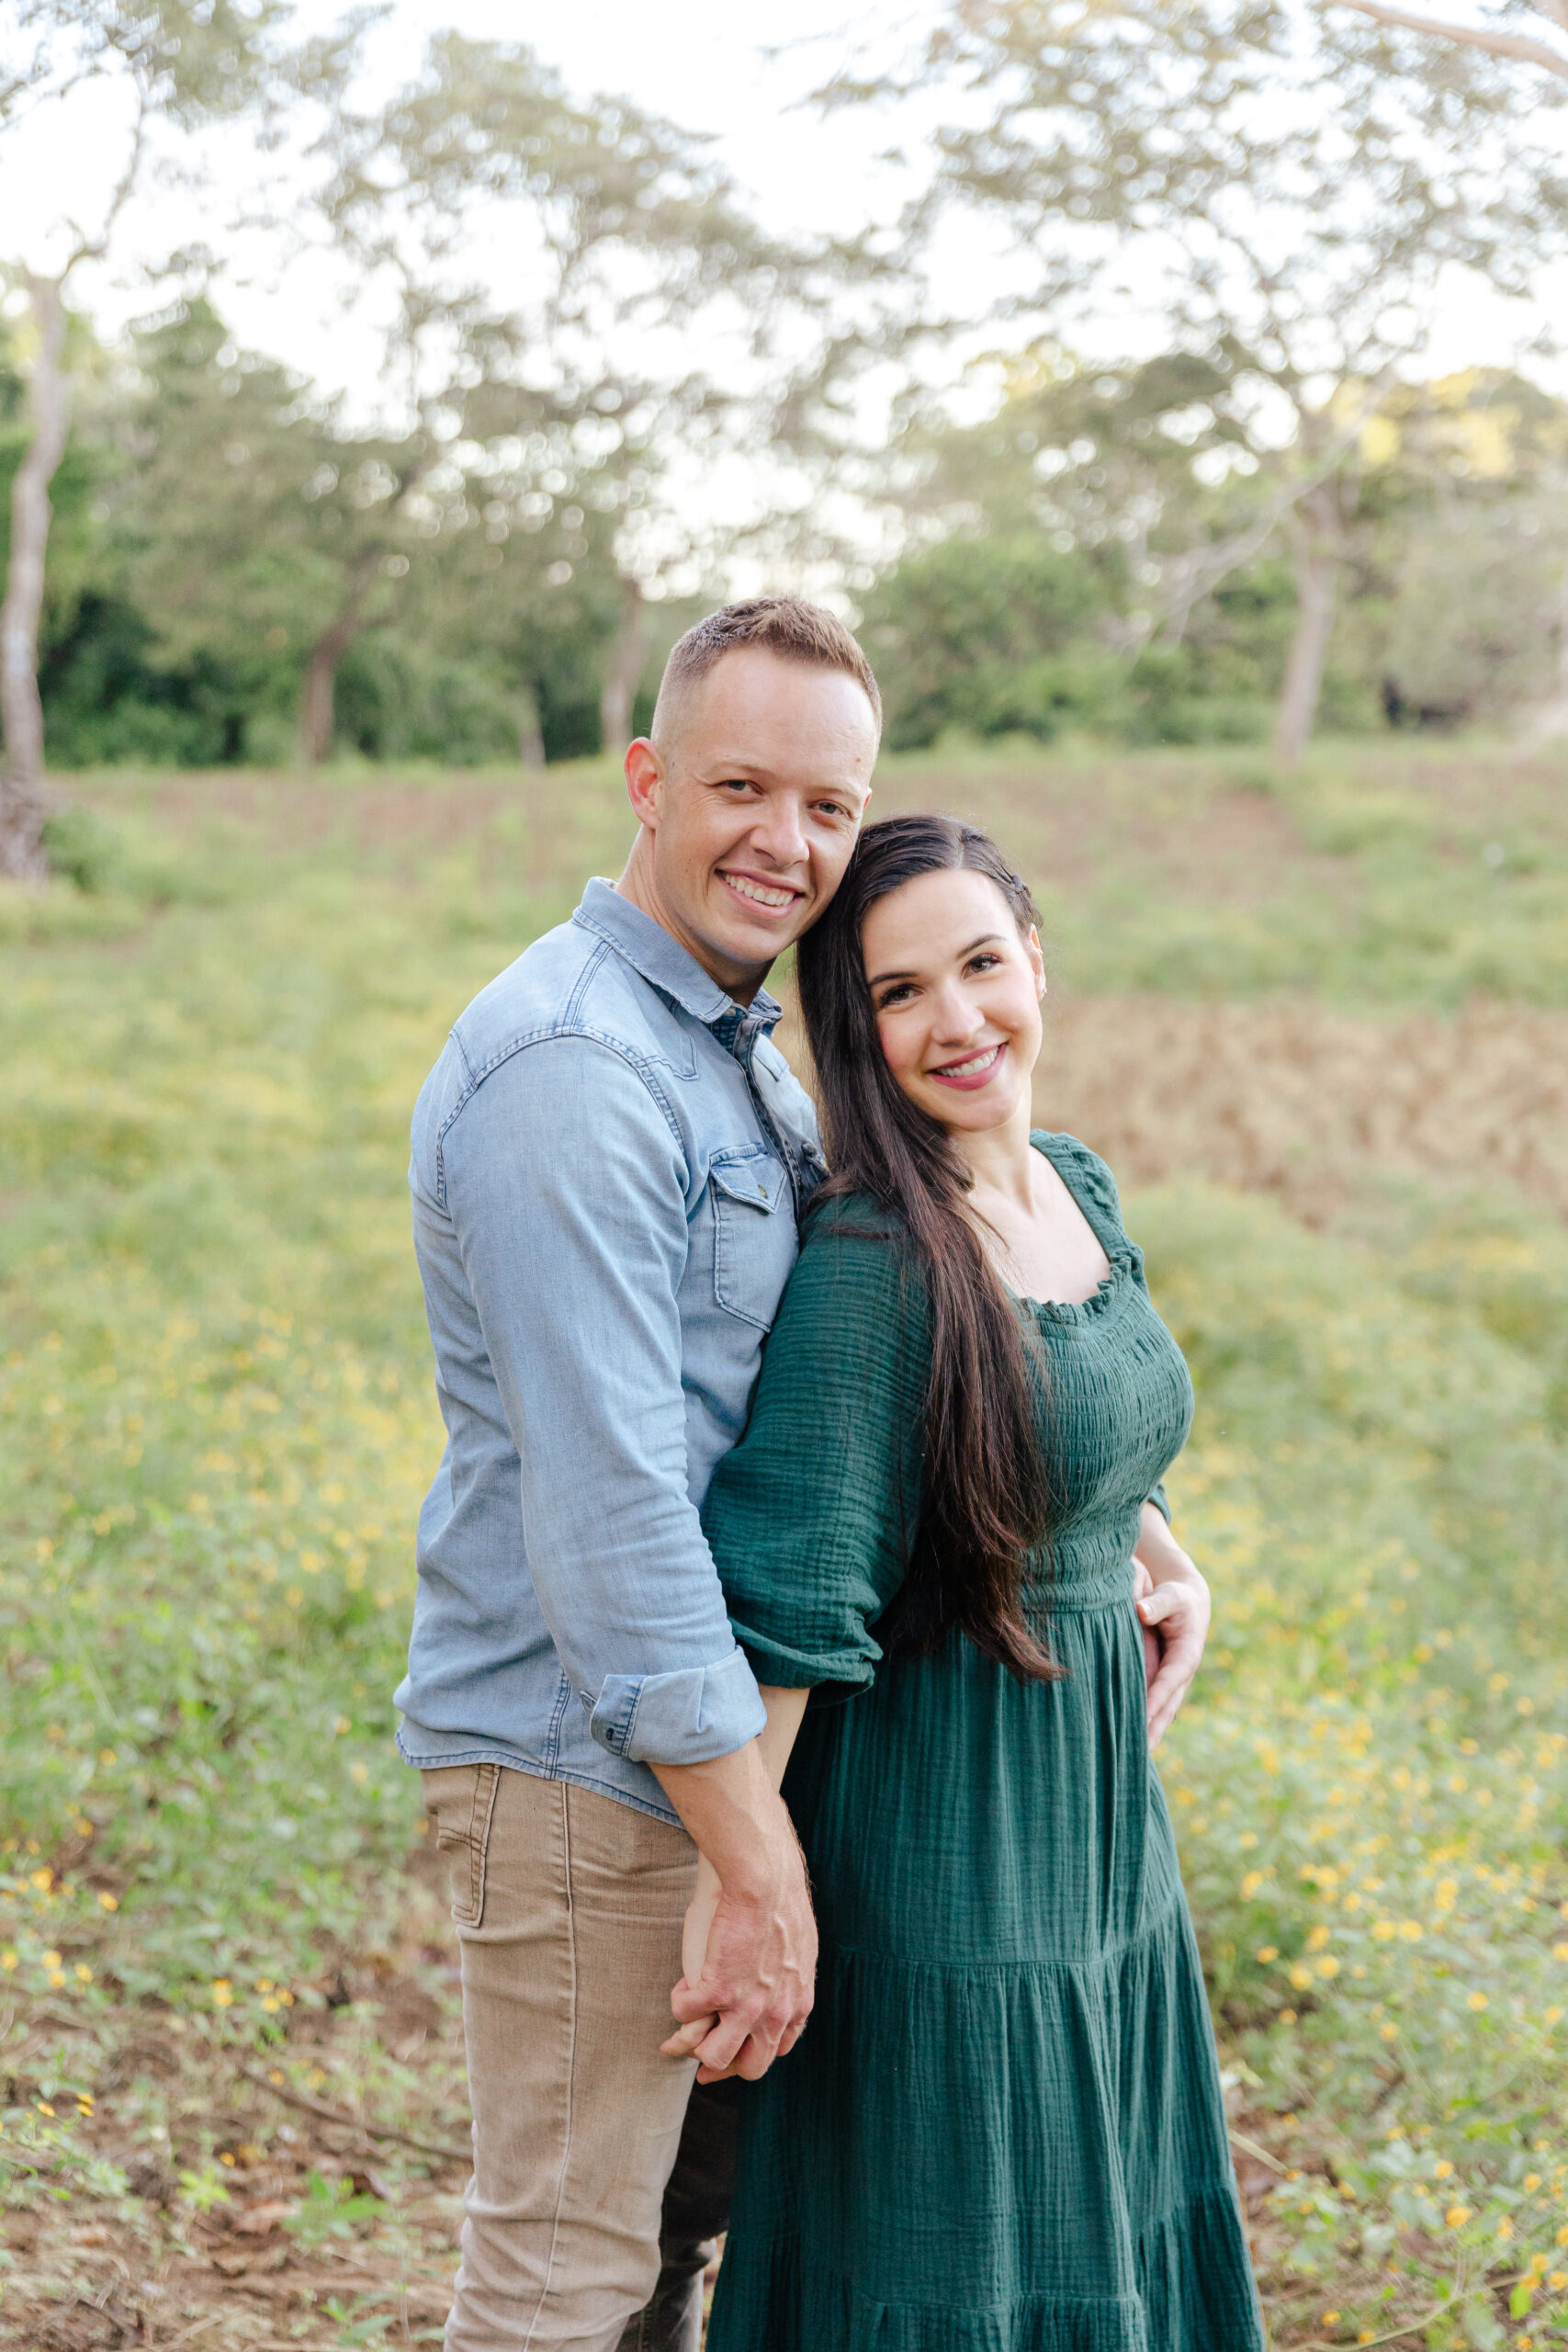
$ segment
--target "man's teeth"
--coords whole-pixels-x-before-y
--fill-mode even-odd
[[[949,1077],[964,1077],[980,1072],[995,1062],[1000,1049],[998,1045],[964,1062],[942,1067],[935,1074]]]
[[[769,908],[782,909],[790,905],[797,894],[791,890],[773,889],[731,874],[726,874],[725,877],[730,888],[741,895]]]

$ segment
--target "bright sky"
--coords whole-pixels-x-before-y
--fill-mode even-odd
[[[873,34],[891,18],[885,0],[872,0],[847,24],[842,0],[790,0],[786,51],[768,57],[766,16],[720,0],[606,0],[547,8],[532,0],[394,0],[367,51],[372,80],[390,88],[415,70],[428,37],[450,26],[474,38],[528,41],[575,90],[614,92],[712,139],[771,226],[829,231],[893,213],[908,183],[875,164],[874,126],[862,119],[826,122],[798,101],[846,55],[857,24]],[[110,326],[151,306],[144,267],[176,247],[206,240],[230,263],[215,296],[243,342],[287,359],[331,388],[363,396],[374,369],[374,339],[345,323],[340,290],[328,275],[286,259],[277,241],[224,234],[225,223],[243,209],[260,168],[247,132],[228,130],[206,147],[212,185],[206,192],[150,185],[123,218],[111,261],[82,269],[73,282],[73,299]],[[48,264],[71,220],[89,226],[100,213],[124,148],[124,112],[109,95],[85,92],[0,146],[0,254]],[[341,0],[299,0],[294,22],[301,32],[325,30],[344,14]],[[910,34],[935,12],[935,0],[920,0],[896,14]]]
[[[726,0],[393,0],[370,48],[373,77],[389,87],[412,70],[430,34],[451,24],[473,37],[528,40],[576,89],[620,92],[694,130],[708,133],[769,226],[784,232],[852,228],[892,216],[916,180],[877,160],[896,126],[857,112],[825,120],[801,99],[862,41],[882,55],[918,38],[940,11],[936,0],[795,0],[776,15]],[[111,262],[81,271],[73,296],[109,327],[153,303],[144,266],[176,247],[207,239],[229,262],[214,294],[242,341],[288,360],[366,413],[375,399],[376,341],[368,321],[355,322],[335,267],[288,256],[274,237],[236,237],[227,226],[252,193],[262,164],[246,132],[228,130],[209,145],[211,185],[206,191],[152,185],[125,217]],[[92,221],[123,153],[123,124],[110,100],[86,97],[0,146],[0,254],[47,263],[64,217]],[[1519,319],[1459,287],[1438,326],[1434,370],[1506,359],[1519,344]],[[972,225],[953,233],[933,274],[938,300],[966,308],[1005,285],[1005,266]],[[300,0],[296,20],[301,30],[325,29],[341,15],[341,0]],[[1106,357],[1128,347],[1137,330],[1131,317],[1101,322],[1100,349]],[[1540,321],[1568,314],[1568,280],[1540,289]],[[1562,365],[1535,361],[1534,371],[1568,388]],[[1556,118],[1568,156],[1568,124]]]

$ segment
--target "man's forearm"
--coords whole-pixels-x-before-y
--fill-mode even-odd
[[[798,1846],[758,1738],[730,1754],[688,1766],[654,1763],[650,1766],[701,1853],[711,1862],[726,1892],[738,1900],[762,1900],[799,1866]]]

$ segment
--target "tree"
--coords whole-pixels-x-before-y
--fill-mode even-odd
[[[1048,740],[1073,718],[1091,724],[1103,718],[1108,675],[1124,671],[1098,628],[1106,614],[1105,585],[1083,553],[1054,549],[1039,534],[1010,537],[955,534],[898,564],[866,597],[862,631],[874,657],[887,714],[886,739],[893,751],[924,747],[948,726],[983,736],[1020,730]]]
[[[1395,720],[1483,720],[1545,734],[1568,723],[1568,406],[1517,374],[1496,369],[1464,371],[1429,385],[1401,387],[1384,405],[1369,434],[1369,476],[1383,486],[1392,545],[1375,556],[1388,583],[1378,648],[1385,702]]]
[[[634,526],[671,428],[705,435],[737,404],[683,364],[662,373],[648,362],[660,345],[683,361],[693,323],[702,318],[709,338],[757,343],[767,311],[801,285],[807,264],[763,236],[742,212],[728,177],[686,132],[620,98],[573,99],[529,48],[443,34],[432,41],[422,74],[384,107],[339,112],[324,143],[332,167],[321,214],[370,289],[391,300],[386,375],[422,459],[389,511],[443,501],[505,502],[524,449],[543,434],[552,460],[525,493],[615,514],[622,585],[603,679],[602,715],[606,741],[624,737],[645,657],[643,594],[658,569]],[[476,240],[499,225],[538,291],[528,306],[499,311],[473,277]],[[358,573],[347,575],[342,602],[318,642],[315,674],[324,680],[369,611]],[[307,755],[320,753],[321,730],[306,728]]]
[[[38,638],[51,520],[50,489],[65,450],[70,430],[71,385],[65,363],[68,282],[83,264],[104,254],[139,178],[154,119],[188,132],[224,115],[277,101],[282,91],[317,74],[326,52],[289,59],[276,44],[281,11],[273,0],[248,6],[240,0],[23,0],[13,20],[12,50],[0,74],[0,135],[15,130],[45,108],[67,110],[86,87],[110,79],[125,90],[128,119],[121,168],[95,226],[64,225],[51,267],[17,261],[8,274],[26,297],[33,326],[28,387],[28,443],[12,481],[10,540],[5,596],[0,605],[0,732],[5,738],[0,771],[0,873],[34,881],[43,877],[44,741],[38,678]]]
[[[1168,345],[1214,368],[1265,492],[1257,519],[1286,532],[1297,576],[1297,618],[1275,729],[1280,760],[1299,756],[1315,711],[1348,536],[1360,432],[1393,381],[1418,364],[1438,282],[1450,267],[1472,272],[1506,295],[1527,295],[1532,272],[1568,241],[1568,191],[1554,158],[1529,138],[1529,107],[1477,56],[1392,53],[1384,36],[1322,15],[1305,17],[1273,0],[1119,0],[1089,9],[1078,0],[956,0],[908,73],[830,85],[829,103],[870,102],[938,86],[963,89],[964,118],[940,130],[933,183],[910,221],[921,235],[953,205],[996,214],[1010,230],[1033,277],[1016,307],[1063,317],[1075,299],[1103,308],[1119,283],[1129,305],[1158,320]],[[1258,540],[1242,530],[1233,560],[1257,553]]]
[[[898,618],[883,660],[894,740],[928,724],[1027,728],[1043,734],[1071,722],[1136,741],[1233,739],[1253,735],[1278,667],[1280,598],[1277,564],[1259,574],[1255,560],[1278,526],[1280,493],[1251,456],[1246,423],[1232,413],[1237,388],[1213,361],[1179,352],[1133,366],[1088,365],[1046,346],[988,364],[1001,396],[992,415],[956,425],[940,398],[912,406],[893,442],[887,473],[907,539],[903,559],[866,602],[881,626]],[[933,596],[960,622],[967,650],[951,677],[942,658],[920,683],[914,613]],[[951,624],[938,609],[928,622],[933,650],[948,646]]]
[[[1568,82],[1568,51],[1532,33],[1522,33],[1497,23],[1471,26],[1435,18],[1386,4],[1384,0],[1343,0],[1343,5],[1355,8],[1379,24],[1532,63]],[[1539,10],[1556,28],[1568,32],[1568,4],[1563,0],[1538,0]]]

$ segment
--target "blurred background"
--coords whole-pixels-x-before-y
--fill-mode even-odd
[[[409,1107],[456,1012],[627,848],[620,761],[677,634],[726,596],[790,588],[828,601],[861,630],[888,705],[874,808],[940,807],[994,826],[1043,906],[1050,993],[1038,1112],[1110,1158],[1200,1400],[1172,1498],[1218,1602],[1202,1684],[1162,1758],[1221,2037],[1238,2175],[1275,2345],[1568,2345],[1564,1583],[1568,1559],[1568,0],[1502,0],[1438,25],[1380,0],[948,0],[852,12],[805,0],[776,28],[705,0],[559,11],[408,0],[346,17],[313,0],[10,0],[0,44],[0,2341],[36,2352],[438,2343],[464,2181],[462,2049],[442,1874],[390,1741],[418,1505],[441,1449],[402,1182]]]

